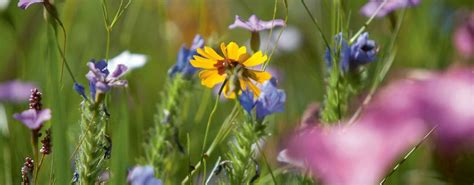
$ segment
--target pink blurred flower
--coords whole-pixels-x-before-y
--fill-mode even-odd
[[[51,119],[51,110],[49,109],[45,109],[37,111],[38,110],[33,109],[29,109],[19,113],[13,115],[13,116],[16,120],[20,121],[26,126],[30,129],[33,130],[40,129],[44,122],[45,122]]]
[[[291,155],[307,161],[309,166],[316,177],[320,178],[324,184],[335,185],[366,185],[377,184],[398,157],[421,139],[425,131],[424,127],[414,124],[403,124],[387,128],[364,124],[359,124],[350,126],[341,126],[337,125],[326,128],[316,128],[309,130],[301,135],[296,137],[290,145],[289,150]]]
[[[455,31],[453,40],[454,44],[454,45],[459,53],[464,57],[469,58],[474,58],[474,12],[467,17],[467,18]]]
[[[27,101],[30,95],[30,89],[36,88],[35,87],[32,83],[19,81],[20,80],[14,80],[12,81],[6,82],[0,84],[0,102],[4,101],[17,102]]]
[[[18,5],[16,5],[20,8],[25,10],[26,9],[31,5],[37,3],[42,3],[45,1],[43,0],[19,0]]]
[[[436,140],[435,144],[445,151],[453,153],[455,149],[466,146],[474,147],[474,111],[472,107],[474,103],[474,69],[455,69],[443,74],[432,73],[424,79],[414,80],[402,80],[395,82],[381,90],[358,120],[354,124],[342,126],[338,125],[314,127],[295,135],[289,144],[287,156],[292,160],[307,161],[306,165],[310,168],[316,177],[320,178],[324,184],[343,184],[348,185],[377,184],[396,160],[406,151],[420,141],[430,128],[436,127],[434,134]]]

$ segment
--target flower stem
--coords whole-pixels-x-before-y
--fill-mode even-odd
[[[38,175],[43,163],[45,156],[45,154],[42,154],[41,158],[38,165],[37,166],[35,174],[34,181],[37,185],[38,184],[37,181]]]

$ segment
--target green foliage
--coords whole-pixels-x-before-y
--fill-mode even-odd
[[[111,144],[106,133],[106,126],[108,118],[106,114],[103,110],[103,105],[97,106],[90,105],[86,100],[81,108],[82,112],[80,127],[81,125],[81,137],[83,140],[80,146],[76,163],[79,179],[78,183],[82,185],[96,184],[101,173],[105,172],[107,160],[109,157],[106,150],[110,150]]]
[[[184,151],[183,146],[179,143],[178,132],[181,120],[180,117],[180,112],[182,108],[185,92],[192,89],[191,82],[178,73],[177,75],[168,80],[161,94],[161,101],[157,107],[157,112],[155,115],[155,123],[152,129],[149,140],[145,145],[145,157],[142,162],[145,164],[150,164],[155,168],[155,172],[159,177],[166,178],[164,177],[172,178],[176,172],[174,161],[181,157],[178,155]]]

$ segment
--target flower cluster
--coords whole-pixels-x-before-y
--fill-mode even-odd
[[[22,185],[28,185],[32,184],[32,177],[34,169],[34,162],[32,158],[28,157],[26,157],[25,160],[25,162],[22,168],[21,167],[22,181]]]
[[[365,64],[370,63],[376,60],[376,55],[378,51],[374,40],[369,40],[368,36],[369,36],[367,32],[360,34],[357,40],[354,44],[350,45],[343,38],[342,33],[337,34],[334,39],[336,44],[333,50],[328,49],[326,50],[325,61],[329,68],[333,65],[333,53],[339,53],[339,63],[342,70],[346,72],[350,70],[355,69],[360,66]],[[339,52],[336,48],[340,48]]]

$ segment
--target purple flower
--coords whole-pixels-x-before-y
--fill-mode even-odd
[[[383,17],[395,10],[404,8],[408,7],[412,7],[417,5],[420,4],[421,0],[386,0],[387,1],[386,3],[379,11],[375,16],[378,17]],[[362,14],[368,17],[372,16],[375,12],[382,4],[385,0],[369,0],[369,2],[361,8],[361,14]]]
[[[197,55],[197,48],[202,48],[204,45],[204,40],[200,35],[196,35],[193,40],[193,42],[190,48],[186,48],[185,44],[181,47],[177,57],[177,61],[175,65],[171,68],[169,69],[168,74],[170,77],[174,77],[177,73],[183,74],[185,77],[189,78],[193,75],[194,75],[197,70],[197,69],[193,67],[190,63],[190,61],[194,55]]]
[[[37,3],[42,3],[45,1],[43,0],[19,0],[19,1],[17,6],[22,9],[24,10],[28,8],[31,5]]]
[[[161,180],[155,178],[154,175],[154,171],[153,167],[149,166],[136,166],[130,171],[128,175],[127,180],[130,185],[161,185],[163,184]]]
[[[274,27],[280,26],[284,26],[286,25],[284,20],[278,19],[273,20],[269,21],[263,21],[259,19],[256,15],[252,15],[249,19],[250,20],[246,21],[242,20],[240,16],[236,15],[234,24],[229,25],[229,29],[233,29],[238,27],[246,29],[252,32],[259,32],[265,30],[271,29]]]
[[[453,40],[454,41],[454,45],[459,53],[464,57],[467,58],[474,58],[474,12],[470,14],[470,15],[465,22],[456,29]]]
[[[33,109],[29,109],[20,113],[14,114],[13,116],[16,120],[20,121],[26,126],[32,130],[35,130],[40,128],[44,122],[45,122],[51,119],[51,110],[49,109],[45,109],[37,111],[38,110]]]
[[[80,84],[75,82],[73,88],[74,86],[74,90],[85,99],[87,100],[88,99],[86,93],[85,95],[85,90],[84,86],[80,85]]]
[[[375,41],[368,39],[368,33],[366,32],[360,35],[355,43],[349,46],[346,40],[343,39],[342,33],[337,34],[334,39],[335,39],[335,48],[331,54],[330,51],[332,50],[327,49],[325,55],[325,61],[329,68],[331,68],[333,63],[332,59],[332,55],[334,55],[334,53],[339,54],[339,64],[342,70],[346,72],[352,69],[355,69],[360,66],[371,62],[375,61],[377,52]],[[335,50],[340,47],[339,51]]]
[[[28,100],[30,89],[36,88],[35,87],[32,83],[17,81],[19,80],[13,80],[15,81],[11,81],[0,84],[0,102],[5,101],[16,102],[20,102]]]
[[[372,62],[376,59],[377,50],[376,49],[375,41],[371,40],[368,39],[369,34],[366,32],[360,35],[357,40],[352,46],[351,44],[351,64],[356,65],[361,65],[366,64]]]
[[[243,94],[239,95],[239,101],[241,105],[244,109],[245,110],[250,114],[255,105],[254,94],[253,92],[247,89],[247,90],[242,91],[242,93]]]
[[[284,91],[282,89],[278,89],[276,86],[276,80],[273,78],[263,83],[262,87],[262,91],[258,98],[256,105],[256,116],[259,121],[263,120],[265,116],[269,115],[276,112],[283,112],[286,99],[286,95]]]
[[[113,87],[125,87],[128,85],[126,80],[118,80],[128,69],[125,65],[121,64],[117,65],[117,68],[110,74],[107,68],[107,64],[104,59],[97,62],[93,60],[87,63],[90,70],[86,76],[89,81],[91,96],[94,97],[96,96],[96,92],[105,93],[109,91]]]

